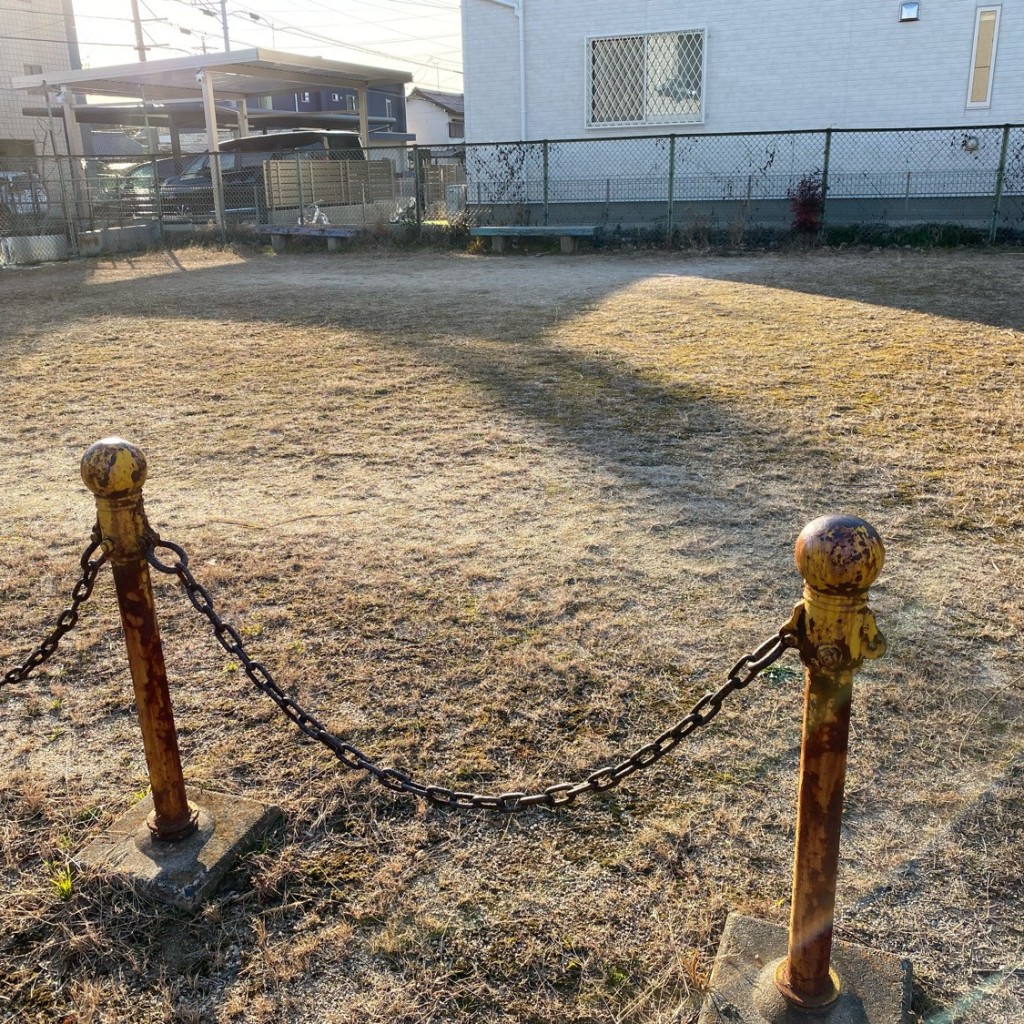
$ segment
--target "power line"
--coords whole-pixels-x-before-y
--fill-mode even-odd
[[[236,18],[243,18],[252,23],[263,23],[271,30],[310,39],[322,43],[393,60],[397,60],[416,66],[433,70],[440,70],[453,75],[462,75],[462,69],[451,66],[440,65],[434,61],[424,61],[403,57],[357,44],[351,43],[285,22],[265,17],[257,12],[236,9],[228,13]],[[200,3],[192,4],[185,0],[172,0],[194,10],[203,11],[216,17],[216,13]],[[321,4],[330,13],[337,14],[338,10]],[[422,6],[434,6],[429,3]],[[420,0],[410,0],[417,3]]]

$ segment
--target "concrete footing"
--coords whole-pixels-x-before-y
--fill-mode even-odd
[[[843,942],[833,943],[832,966],[840,982],[840,997],[828,1007],[813,1012],[796,1010],[787,1003],[775,987],[774,979],[777,966],[787,954],[788,932],[784,927],[734,913],[727,920],[711,979],[709,994],[702,1008],[697,1024],[879,1024],[906,1024],[910,1009],[911,987],[911,968],[909,963],[894,955]]]
[[[87,866],[118,875],[138,885],[156,899],[187,910],[194,909],[212,894],[239,854],[259,839],[280,817],[280,809],[250,800],[212,791],[188,790],[188,799],[199,811],[197,832],[179,841],[169,842],[154,839],[145,821],[153,808],[152,796],[148,796],[126,812],[74,859],[76,865]]]

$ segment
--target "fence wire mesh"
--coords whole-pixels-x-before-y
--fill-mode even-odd
[[[677,241],[741,240],[756,233],[780,235],[800,227],[794,196],[821,196],[816,216],[827,239],[866,228],[886,230],[942,226],[994,241],[1024,236],[1024,125],[859,131],[834,130],[781,133],[689,134],[547,141],[414,146],[372,143],[367,149],[284,148],[277,136],[265,136],[243,151],[138,157],[131,162],[69,157],[6,158],[0,166],[0,258],[6,263],[27,263],[97,252],[136,249],[178,237],[246,235],[271,226],[356,227],[380,232],[425,227],[593,225],[609,235],[637,234]]]

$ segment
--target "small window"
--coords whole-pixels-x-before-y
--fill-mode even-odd
[[[904,2],[900,4],[899,18],[900,22],[909,22],[919,20],[919,16],[920,2]]]
[[[356,96],[352,94],[348,94],[345,98],[346,102],[346,109],[350,111],[356,111],[357,109]]]
[[[42,65],[38,64],[24,64],[24,75],[40,75],[43,71]]]
[[[393,100],[389,98],[385,98],[385,116],[389,118],[393,117]]]
[[[336,92],[332,92],[331,96],[332,102],[340,102],[341,98],[340,94]]]
[[[990,105],[1000,11],[999,7],[978,8],[976,21],[968,95],[967,107],[986,107]]]
[[[311,95],[309,91],[300,93],[300,101],[304,103],[309,103],[311,100]]]
[[[449,121],[448,130],[449,138],[460,139],[465,137],[465,130],[464,121],[456,120]]]

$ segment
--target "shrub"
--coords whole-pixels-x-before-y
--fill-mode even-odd
[[[796,232],[805,235],[816,234],[821,228],[824,203],[824,189],[820,169],[801,178],[795,188],[786,189],[793,215],[793,227]]]

